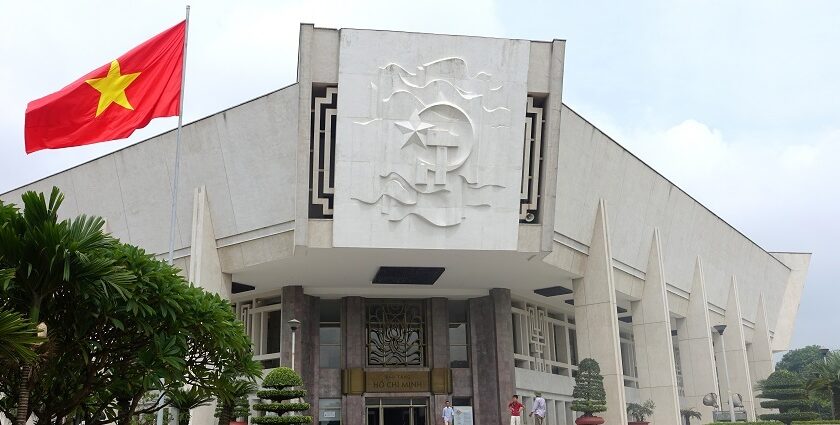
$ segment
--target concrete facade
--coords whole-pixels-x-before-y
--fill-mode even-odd
[[[304,323],[295,336],[295,367],[303,376],[313,414],[323,424],[377,425],[389,414],[406,414],[414,425],[439,424],[442,404],[449,399],[479,424],[507,423],[509,397],[518,393],[529,410],[538,391],[548,400],[548,425],[571,425],[577,415],[569,409],[577,364],[588,356],[600,362],[608,398],[607,423],[626,423],[625,402],[655,400],[654,425],[676,424],[679,408],[695,407],[711,420],[711,409],[701,404],[705,394],[741,393],[748,416],[755,417],[754,383],[771,372],[772,353],[787,350],[807,272],[810,254],[768,253],[562,103],[565,42],[494,39],[380,31],[327,29],[301,25],[297,83],[184,126],[175,247],[175,262],[194,283],[230,298],[254,343],[255,356],[268,367],[291,364],[290,318]],[[92,214],[104,216],[113,235],[163,257],[168,247],[168,229],[175,136],[172,131],[2,195],[2,202],[18,202],[23,191],[60,187],[66,196],[62,215]],[[408,336],[383,352],[371,329]],[[377,312],[411,304],[399,312],[403,325],[381,320]],[[385,385],[417,385],[418,391],[372,391],[376,378]],[[727,324],[724,345],[710,330],[716,324]],[[373,283],[386,266],[398,268],[389,280]],[[194,423],[212,423],[212,416],[198,411]],[[721,358],[726,356],[730,380],[724,379]],[[441,274],[427,282],[429,268]]]

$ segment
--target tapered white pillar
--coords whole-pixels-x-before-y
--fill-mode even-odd
[[[583,278],[574,281],[575,317],[579,359],[592,358],[599,363],[607,397],[608,411],[602,414],[608,424],[627,424],[626,406],[620,350],[617,310],[611,251],[605,203],[603,199],[599,202]]]
[[[759,295],[753,339],[752,344],[748,346],[748,357],[753,388],[760,381],[766,379],[774,370],[771,345],[767,322],[765,305],[764,304],[763,295]],[[769,409],[761,408],[757,400],[756,403],[756,410],[760,413],[770,413]]]
[[[231,284],[230,275],[222,272],[218,254],[215,235],[205,187],[201,186],[195,189],[194,199],[189,270],[189,281],[206,290],[220,295],[224,298],[230,299]]]
[[[678,392],[669,310],[668,306],[660,237],[658,228],[654,230],[643,291],[640,300],[632,303],[632,313],[633,331],[640,399],[644,400],[651,399],[657,407],[650,419],[654,425],[680,424]]]
[[[231,294],[231,284],[230,275],[222,273],[210,211],[205,186],[195,188],[194,195],[189,271],[189,281],[209,292],[218,294],[224,298],[229,299]],[[191,424],[212,424],[214,419],[215,402],[191,410]]]
[[[733,275],[726,309],[725,318],[726,329],[723,336],[725,343],[725,354],[733,393],[741,394],[748,419],[755,420],[755,407],[745,341],[742,320],[742,316],[736,278]],[[725,391],[720,397],[726,398]]]
[[[706,291],[701,258],[697,257],[695,265],[693,280],[686,318],[679,321],[678,337],[685,392],[686,408],[694,408],[701,412],[703,422],[710,422],[713,417],[713,407],[703,405],[702,400],[705,395],[711,393],[717,394],[719,390],[712,338],[712,325],[710,321]]]

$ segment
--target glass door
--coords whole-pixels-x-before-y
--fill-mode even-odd
[[[422,399],[370,398],[366,400],[367,414],[366,416],[367,420],[366,425],[428,425],[427,418],[427,399]]]

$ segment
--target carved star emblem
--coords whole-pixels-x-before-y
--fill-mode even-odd
[[[415,110],[410,117],[408,121],[401,121],[395,122],[395,124],[405,137],[405,138],[402,148],[413,142],[422,148],[426,147],[425,141],[427,130],[434,127],[434,125],[422,121],[419,116],[419,111]]]

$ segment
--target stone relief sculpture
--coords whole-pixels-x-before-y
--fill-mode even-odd
[[[426,63],[411,71],[398,64],[390,63],[380,68],[370,84],[371,96],[370,115],[373,119],[353,122],[358,126],[375,126],[375,132],[387,142],[377,172],[378,184],[373,185],[374,193],[365,193],[363,189],[353,189],[352,199],[366,205],[378,206],[382,215],[389,221],[400,221],[412,214],[436,226],[442,227],[457,226],[466,217],[465,210],[469,208],[486,208],[492,206],[493,192],[505,187],[500,177],[488,167],[483,167],[482,158],[501,153],[504,148],[482,145],[482,141],[505,139],[492,133],[506,131],[510,121],[510,110],[502,106],[508,102],[500,93],[502,84],[483,71],[471,74],[466,62],[461,58],[449,57]]]

